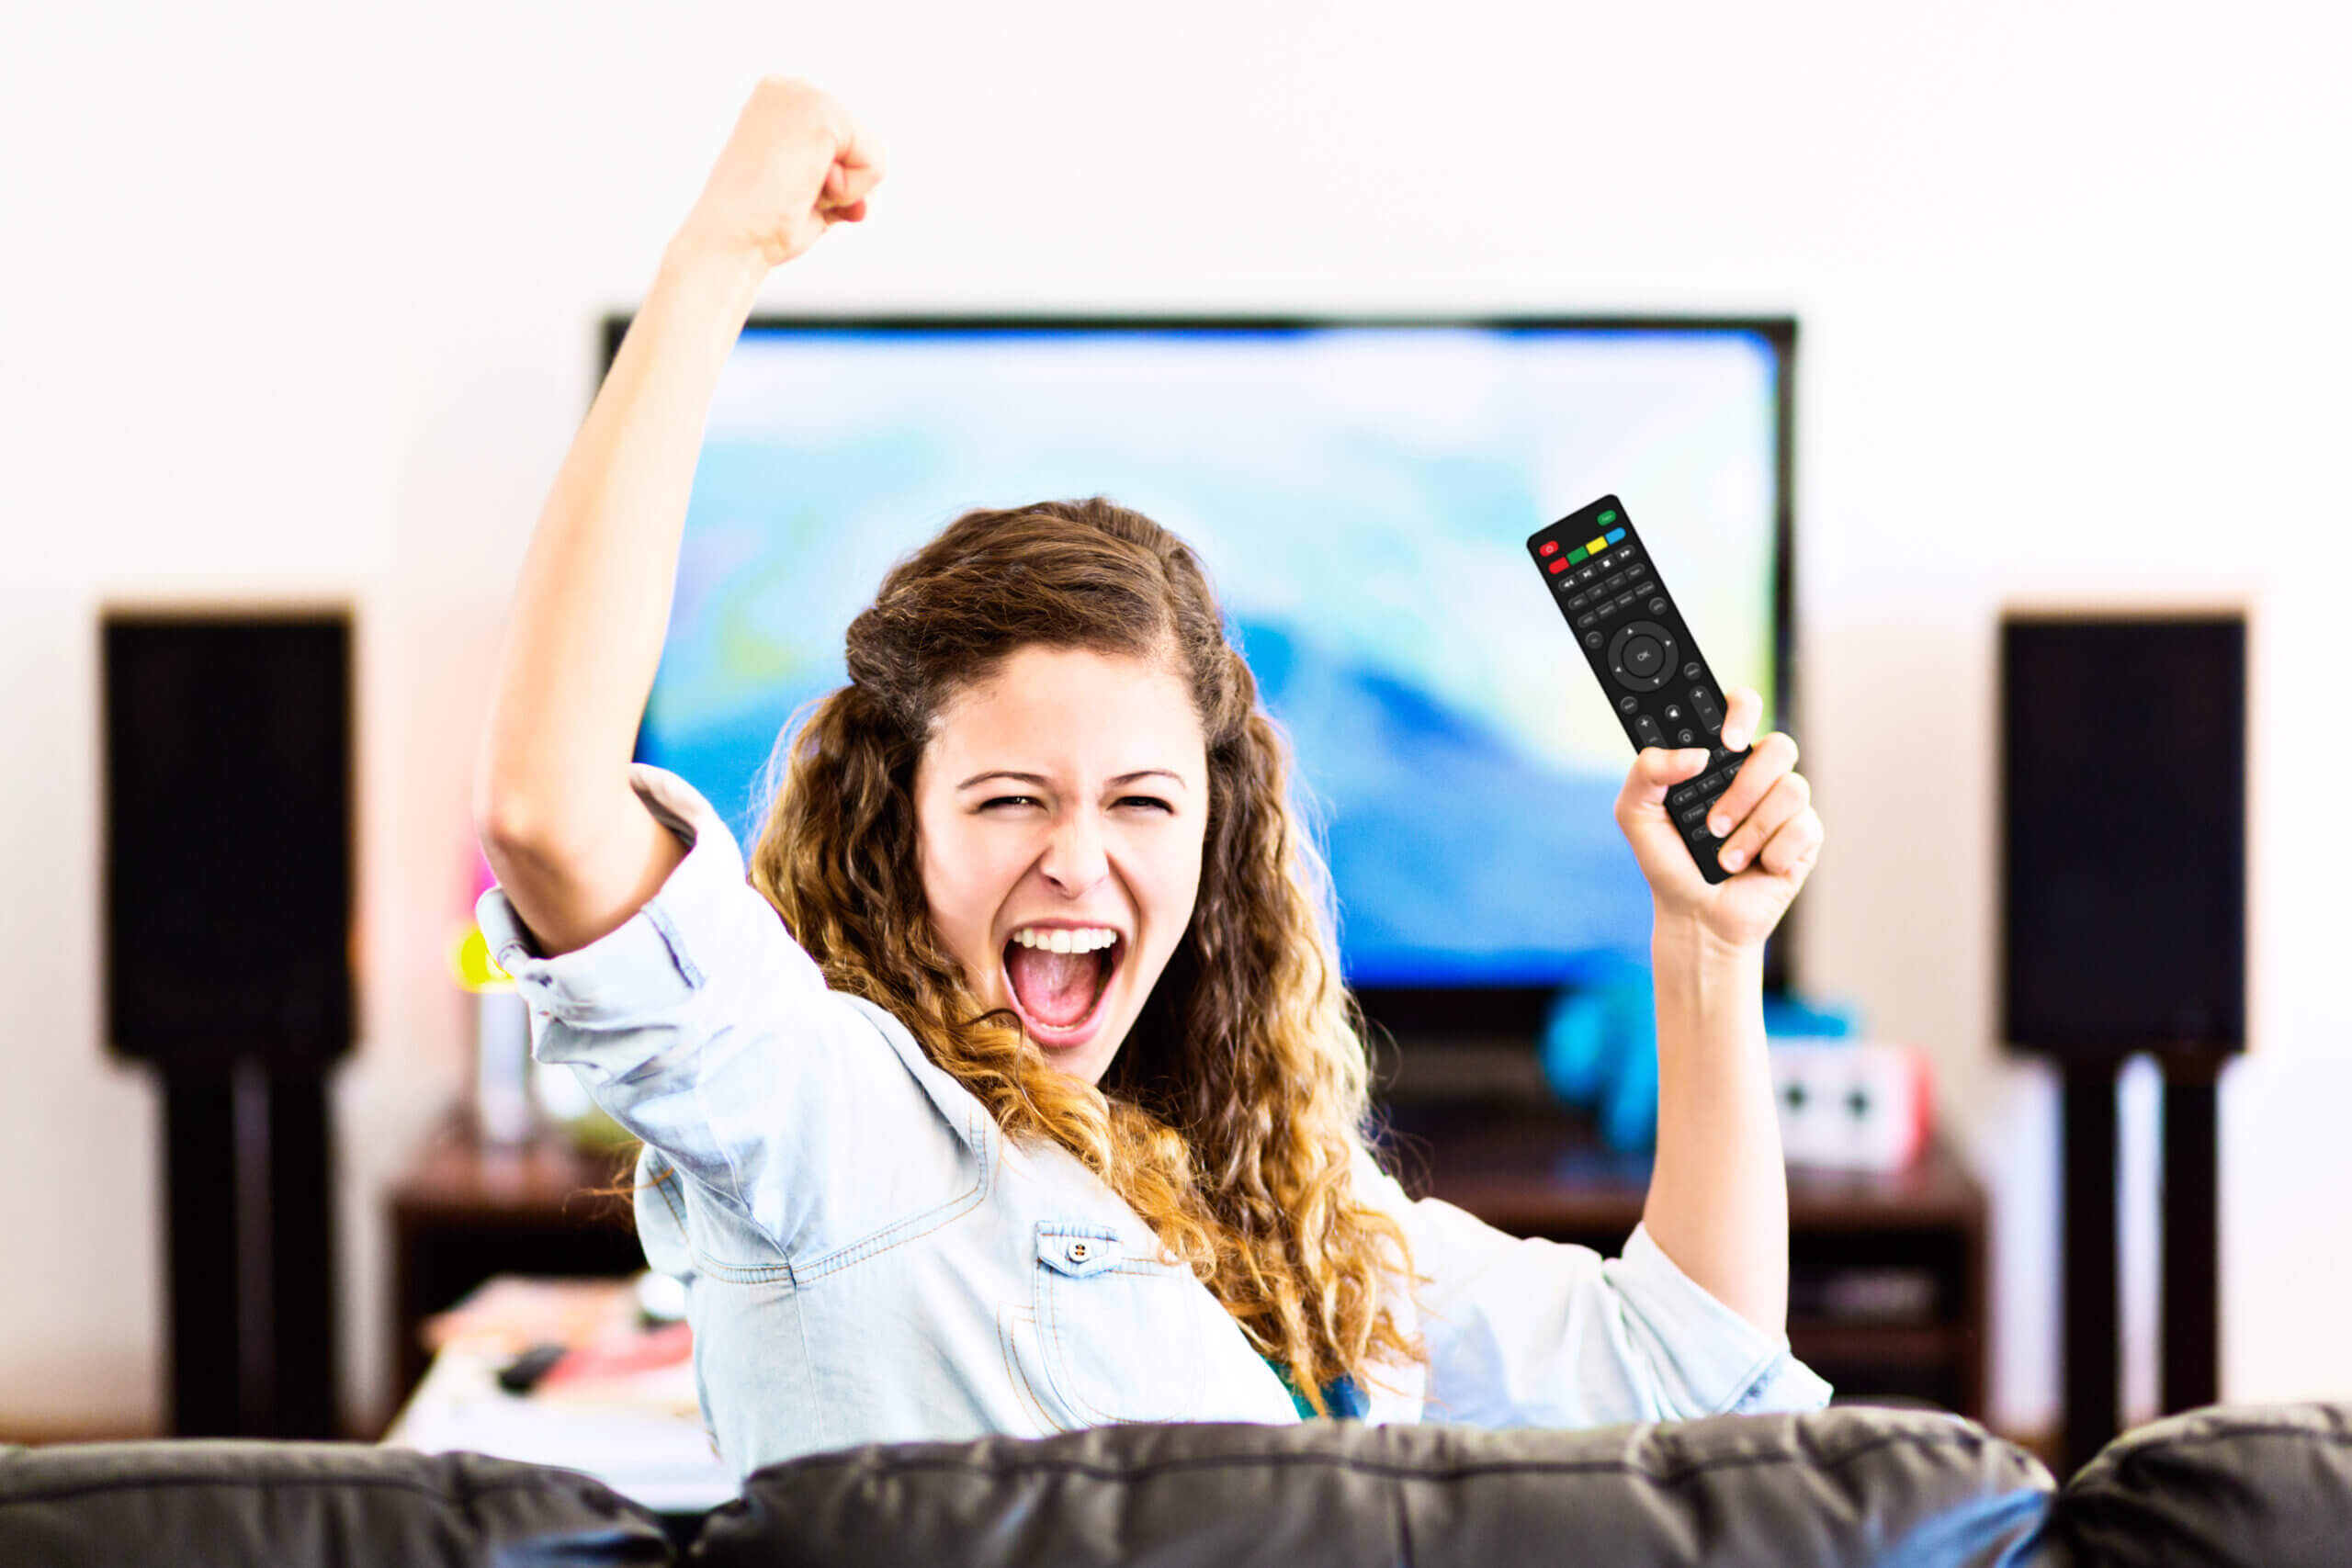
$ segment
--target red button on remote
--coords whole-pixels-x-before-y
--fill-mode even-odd
[[[1548,557],[1555,553],[1559,547],[1557,541],[1547,541],[1539,546],[1539,554]]]
[[[1552,561],[1547,569],[1552,574],[1556,574],[1564,570],[1569,563],[1564,558]]]

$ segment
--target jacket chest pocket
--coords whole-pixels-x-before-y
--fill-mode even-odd
[[[1131,1246],[1103,1225],[1046,1223],[1036,1226],[1035,1312],[1047,1377],[1080,1425],[1187,1419],[1202,1397],[1204,1313],[1224,1311],[1187,1267],[1159,1261],[1156,1241]]]

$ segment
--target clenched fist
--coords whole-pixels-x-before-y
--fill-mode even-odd
[[[854,124],[840,105],[820,90],[797,79],[770,75],[756,85],[681,231],[696,244],[732,254],[756,254],[773,268],[808,250],[833,222],[864,220],[867,196],[883,176],[880,149]]]
[[[1690,920],[1726,946],[1760,949],[1810,874],[1825,840],[1824,824],[1811,803],[1811,784],[1793,769],[1799,752],[1793,739],[1778,730],[1759,739],[1710,812],[1710,829],[1721,841],[1717,860],[1732,874],[1720,884],[1708,884],[1664,802],[1671,789],[1705,771],[1711,750],[1642,748],[1627,774],[1614,813],[1653,891],[1655,913]],[[1762,713],[1762,697],[1750,686],[1727,693],[1718,744],[1734,751],[1744,748]]]

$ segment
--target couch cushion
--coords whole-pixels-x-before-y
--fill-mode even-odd
[[[290,1568],[332,1564],[473,1565],[667,1564],[675,1557],[655,1517],[588,1476],[465,1453],[436,1454],[353,1443],[189,1439],[0,1448],[0,1563],[63,1568],[140,1562]]]
[[[2112,1440],[2069,1482],[2054,1504],[2052,1534],[2080,1562],[2130,1568],[2133,1565],[2260,1564],[2262,1568],[2339,1567],[2352,1559],[2352,1403],[2301,1403],[2285,1404],[2211,1406],[2144,1424]]]
[[[2034,1457],[1957,1416],[1847,1405],[1802,1415],[1747,1415],[1575,1431],[1348,1423],[1143,1425],[1102,1427],[1042,1438],[875,1445],[795,1459],[753,1473],[741,1497],[709,1515],[689,1560],[712,1564],[1005,1565],[1123,1563],[1250,1565],[1618,1563],[1996,1564],[2027,1555],[2055,1488]]]

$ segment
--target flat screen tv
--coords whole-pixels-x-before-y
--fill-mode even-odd
[[[842,636],[889,566],[967,508],[1102,494],[1158,519],[1196,547],[1269,708],[1293,739],[1301,799],[1332,870],[1343,972],[1371,1020],[1401,1039],[1533,1037],[1550,997],[1612,963],[1648,964],[1651,897],[1611,810],[1633,752],[1523,547],[1529,533],[1609,491],[1636,518],[1720,682],[1762,693],[1762,732],[1791,723],[1792,319],[757,318],[749,322],[723,369],[693,483],[668,633],[635,754],[692,782],[750,844],[763,809],[760,783],[796,709],[846,682]],[[1767,989],[1784,990],[1788,921],[1766,948]],[[629,319],[605,322],[607,367]]]

